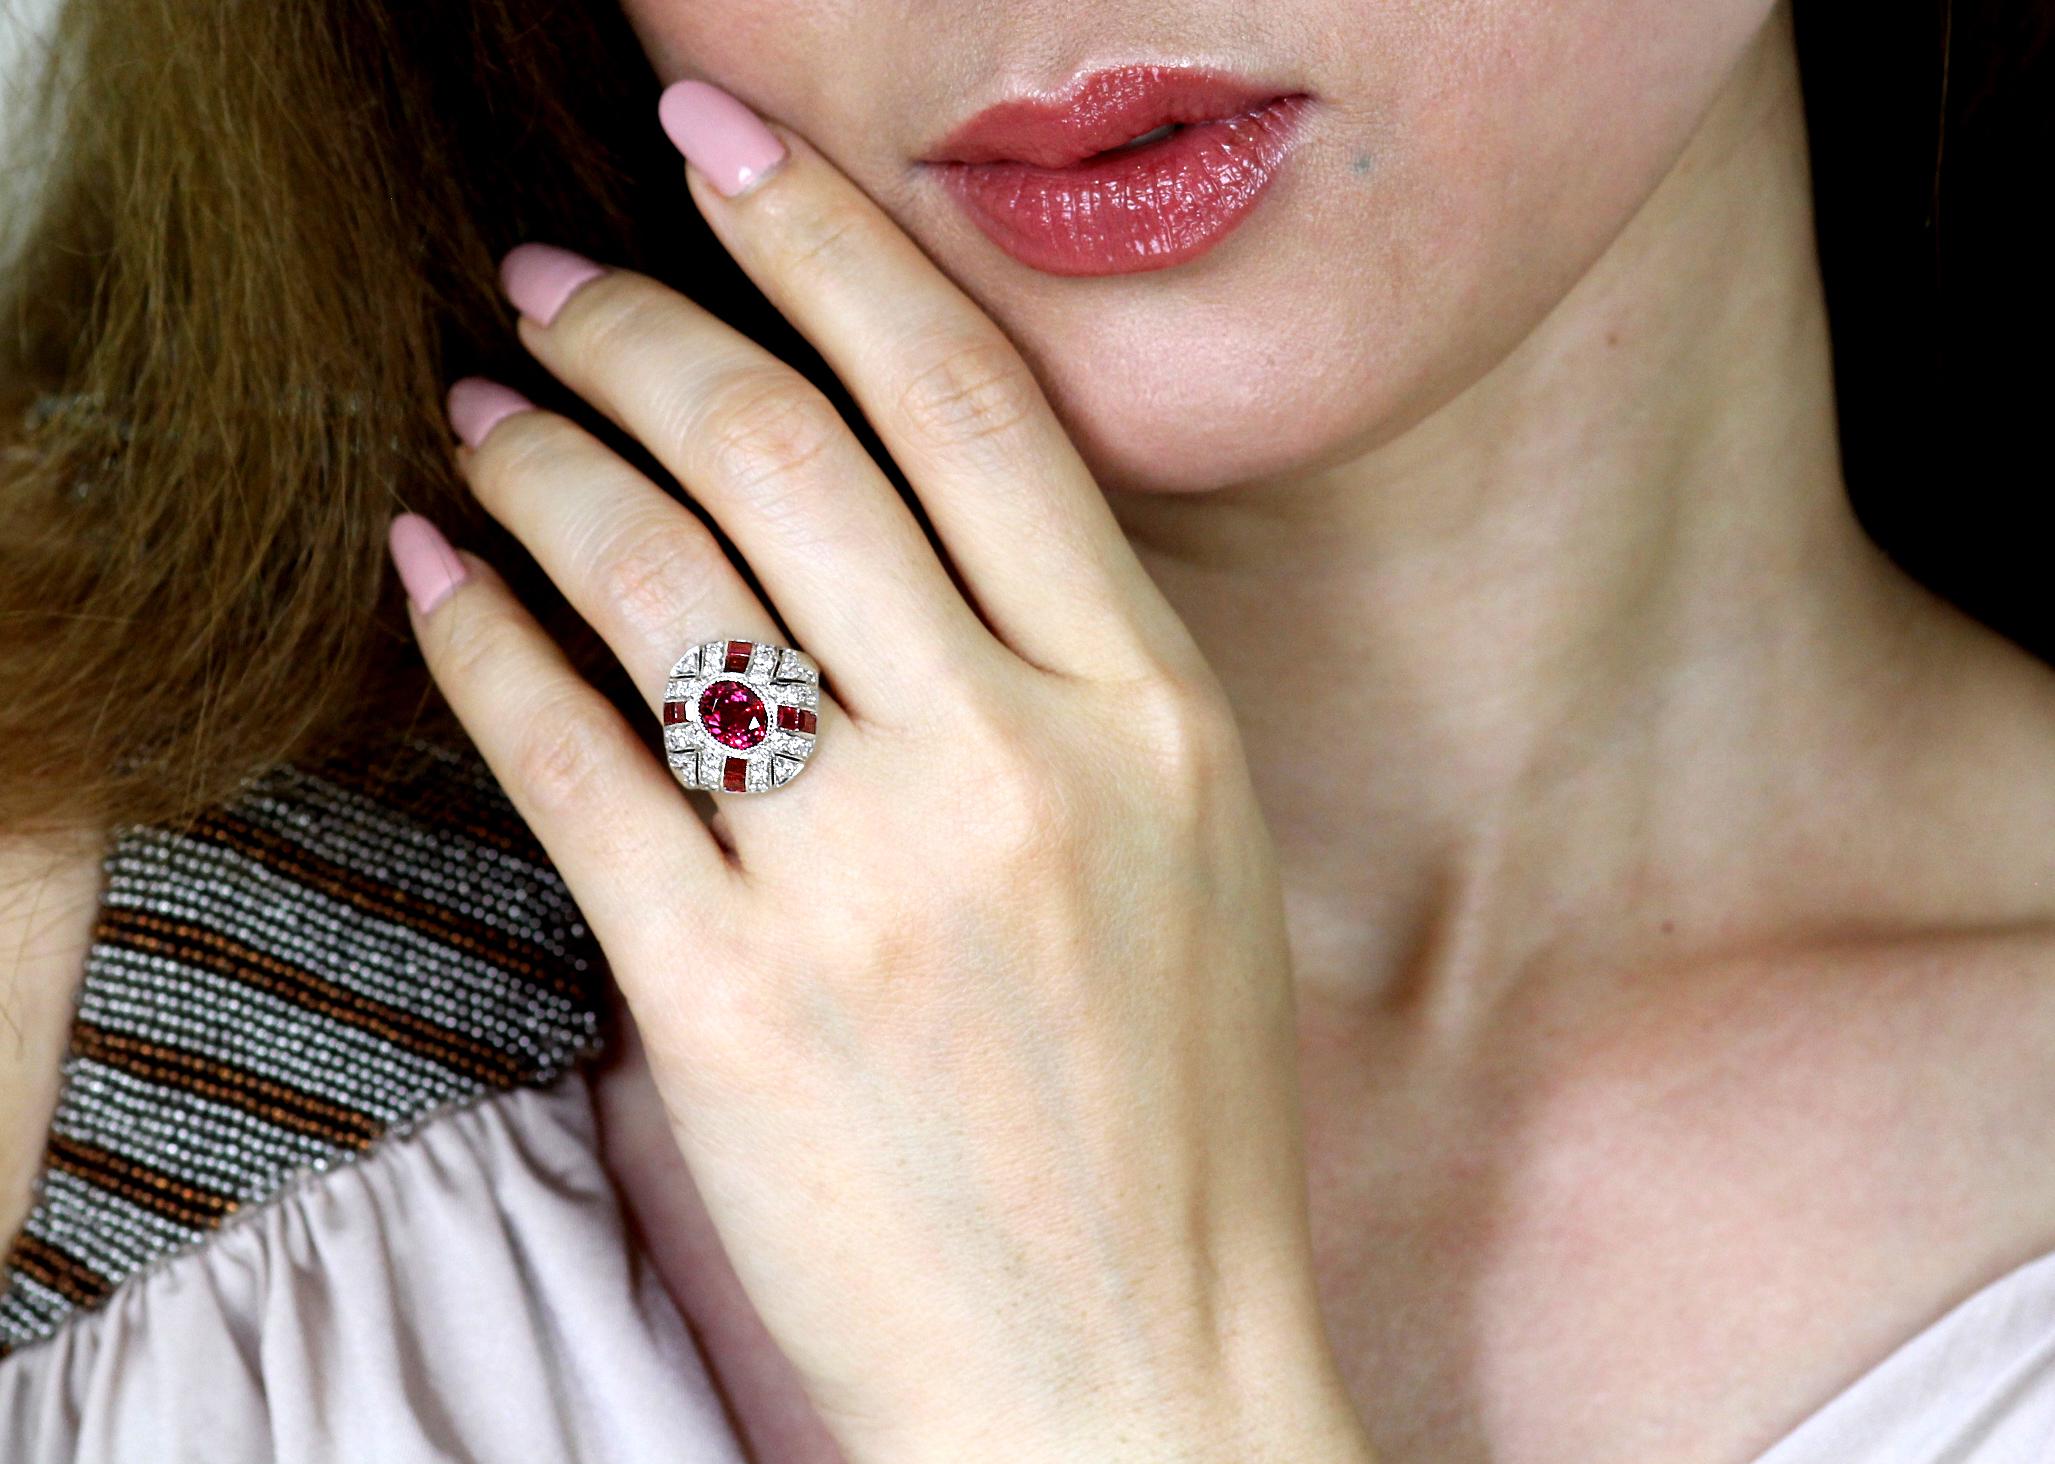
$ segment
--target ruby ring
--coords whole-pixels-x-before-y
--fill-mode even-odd
[[[667,763],[684,787],[727,793],[764,792],[784,786],[804,768],[815,743],[821,677],[816,663],[796,648],[759,641],[733,639],[711,641],[690,647],[671,670],[662,706]]]

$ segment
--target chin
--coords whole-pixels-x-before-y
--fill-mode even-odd
[[[1154,362],[1123,370],[1108,370],[1107,355],[1081,348],[1068,370],[1060,359],[1039,369],[1056,410],[1101,485],[1111,490],[1164,495],[1209,493],[1234,486],[1290,477],[1347,459],[1375,441],[1385,415],[1355,382],[1337,387],[1332,376],[1302,373],[1293,362],[1266,361],[1260,348],[1244,358],[1245,365],[1225,373],[1179,371]]]
[[[1181,496],[1269,484],[1344,464],[1395,439],[1483,377],[1542,319],[1602,247],[1604,231],[1633,211],[1634,194],[1592,209],[1578,231],[1557,228],[1552,250],[1524,255],[1506,241],[1527,234],[1523,220],[1494,219],[1459,186],[1464,172],[1453,160],[1439,170],[1444,186],[1429,190],[1410,175],[1426,166],[1387,162],[1388,177],[1367,179],[1352,168],[1348,129],[1313,125],[1294,172],[1280,178],[1257,211],[1204,255],[1166,269],[1071,279],[1023,267],[997,252],[929,191],[887,193],[887,207],[1020,349],[1101,487],[1128,493]]]
[[[1396,334],[1376,325],[1394,318],[1396,306],[1357,275],[1348,294],[1320,284],[1324,250],[1290,237],[1287,220],[1285,239],[1253,227],[1192,267],[1095,281],[1055,281],[1008,269],[959,268],[958,280],[1022,350],[1078,449],[1104,488],[1139,494],[1196,494],[1295,475],[1340,462],[1373,446],[1418,412],[1413,396],[1422,385],[1406,367]]]

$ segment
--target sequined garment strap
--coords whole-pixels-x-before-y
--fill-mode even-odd
[[[202,1241],[229,1217],[442,1111],[497,1091],[545,1083],[599,1044],[599,957],[560,879],[476,758],[412,743],[371,769],[338,762],[282,771],[257,781],[237,802],[178,829],[127,829],[112,848],[36,1202],[0,1276],[0,1354],[47,1336],[157,1259]]]

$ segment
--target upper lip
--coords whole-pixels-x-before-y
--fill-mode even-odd
[[[1293,92],[1216,70],[1131,64],[1082,75],[1063,92],[1054,96],[1020,95],[987,107],[954,129],[923,156],[922,161],[969,163],[1013,161],[1054,168],[1068,166],[1168,124],[1202,122],[1242,115]]]

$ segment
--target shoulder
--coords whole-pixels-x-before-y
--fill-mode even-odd
[[[1851,921],[1918,931],[1989,934],[2008,960],[2042,949],[2055,924],[2055,666],[1949,604],[1921,619],[1903,667],[1887,671],[1892,716],[1874,764],[1879,779],[1863,795],[1868,807],[1849,810],[1848,829],[1870,831],[1848,854],[1867,879],[1864,909],[1850,909]]]

